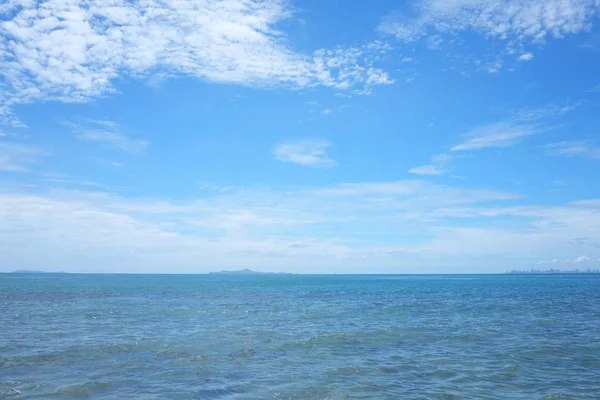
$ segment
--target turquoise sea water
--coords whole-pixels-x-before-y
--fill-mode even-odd
[[[0,274],[0,398],[28,399],[600,399],[600,275],[530,276],[377,276],[71,275]]]

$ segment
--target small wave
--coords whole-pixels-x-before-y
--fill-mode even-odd
[[[15,396],[21,393],[19,390],[10,387],[6,387],[0,386],[0,398],[6,398],[8,397]]]
[[[565,394],[560,393],[556,394],[552,394],[547,396],[545,396],[540,400],[573,400],[576,398]]]
[[[97,382],[87,382],[80,384],[76,384],[61,388],[54,393],[54,395],[59,396],[79,397],[84,396],[89,396],[93,394],[98,394],[99,392],[103,392],[112,387],[110,384]]]

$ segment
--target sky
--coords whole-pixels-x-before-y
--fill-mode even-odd
[[[125,273],[201,273],[226,269],[315,273],[495,273],[516,269],[600,269],[600,0],[412,0],[408,1],[148,0],[5,0],[0,5],[0,271],[27,269],[51,271]]]

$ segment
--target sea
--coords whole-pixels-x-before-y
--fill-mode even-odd
[[[582,275],[127,275],[53,274],[0,274],[0,398],[19,399],[448,399],[600,399],[600,275]]]

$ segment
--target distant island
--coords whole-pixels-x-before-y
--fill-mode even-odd
[[[596,269],[591,269],[581,270],[577,269],[573,270],[563,270],[557,269],[541,270],[532,269],[528,270],[514,270],[505,272],[508,274],[599,274],[600,270]]]
[[[213,274],[234,275],[294,275],[290,273],[278,272],[263,272],[255,271],[248,269],[243,269],[241,270],[236,270],[230,271],[226,270],[217,272],[211,272],[208,274]]]
[[[53,272],[44,271],[26,270],[16,270],[11,272],[11,273],[18,274],[61,274],[66,274],[66,272],[59,272],[61,271]]]

